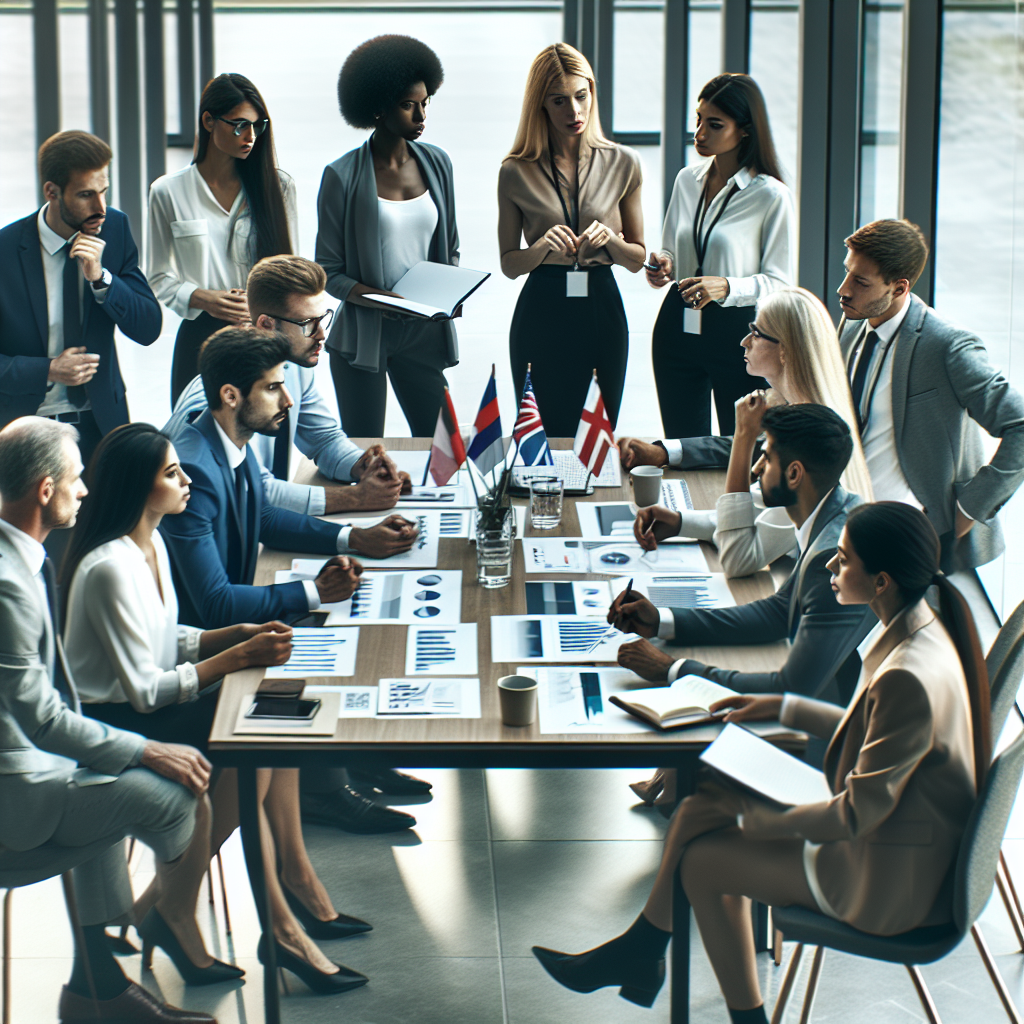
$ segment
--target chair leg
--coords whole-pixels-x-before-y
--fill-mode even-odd
[[[1024,922],[1024,910],[1017,892],[1010,872],[1009,867],[1002,850],[1000,850],[1000,856],[999,861],[1002,868],[1005,883],[1009,891],[1018,915],[1020,921]]]
[[[135,850],[136,840],[134,836],[130,838],[126,858],[129,874],[131,873],[131,861]],[[120,927],[120,939],[126,941],[128,929],[129,925],[125,924]]]
[[[970,930],[976,945],[1005,1011],[1012,1024],[1024,1024],[1020,1015],[1001,976],[979,926],[975,923]]]
[[[819,945],[815,951],[809,976],[808,983],[801,1015],[800,1024],[809,1024],[812,1009],[821,971],[825,948]]]
[[[929,990],[918,967],[914,965],[905,965],[910,975],[929,1024],[942,1024],[940,1017]]]
[[[12,904],[13,888],[7,890],[4,898],[3,919],[3,953],[2,976],[2,1020],[3,1024],[10,1024],[11,1014],[11,964],[12,956],[11,952],[12,938]]]
[[[232,930],[229,912],[228,902],[223,865],[222,856],[220,850],[215,855],[216,859],[221,889],[222,903],[225,921],[225,930],[227,935],[232,935]]]
[[[996,885],[1001,897],[1015,934],[1019,949],[1024,953],[1024,930],[1008,891],[1000,865],[997,865],[995,880]]]
[[[775,928],[773,943],[773,957],[775,966],[781,966],[783,951],[783,933],[779,930]]]
[[[799,967],[804,947],[801,942],[795,948],[776,1001],[771,1020],[771,1024],[781,1024]],[[782,934],[776,931],[776,937]]]

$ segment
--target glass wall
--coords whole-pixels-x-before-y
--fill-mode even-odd
[[[615,130],[619,132],[661,132],[664,113],[664,4],[645,0],[618,0],[615,4],[614,31],[614,96]]]
[[[799,2],[781,3],[774,0],[754,0],[751,15],[750,38],[750,74],[758,83],[765,97],[775,144],[787,184],[795,188],[797,176],[799,92]]]

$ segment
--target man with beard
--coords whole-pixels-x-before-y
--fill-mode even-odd
[[[742,693],[789,692],[822,698],[846,705],[853,693],[861,667],[856,648],[877,621],[866,605],[844,606],[836,602],[827,565],[834,555],[848,512],[862,501],[859,496],[847,493],[838,482],[853,449],[849,428],[839,415],[825,406],[801,404],[766,409],[762,423],[765,435],[763,453],[754,467],[766,506],[785,507],[796,528],[801,554],[790,576],[773,596],[738,607],[718,609],[659,609],[635,593],[625,591],[612,603],[607,620],[623,631],[647,637],[658,636],[680,646],[756,644],[790,640],[787,662],[776,672],[744,672],[712,667],[692,659],[675,659],[644,639],[619,647],[618,663],[648,680],[674,680],[684,674],[700,675]]]
[[[374,557],[385,557],[410,549],[416,537],[415,527],[397,515],[369,529],[344,527],[266,503],[259,465],[248,444],[255,434],[275,435],[286,424],[292,399],[284,383],[284,365],[291,357],[291,346],[283,334],[230,326],[215,333],[200,351],[200,371],[209,408],[175,439],[181,466],[192,480],[191,499],[185,513],[166,517],[160,528],[171,556],[182,621],[208,630],[247,621],[294,620],[327,603],[345,600],[358,588],[361,565],[340,553],[359,550]],[[334,554],[315,580],[258,587],[253,584],[260,541],[268,546],[308,553]]]
[[[270,504],[312,515],[393,508],[403,490],[412,490],[409,475],[399,472],[380,442],[363,451],[347,437],[316,387],[314,368],[318,364],[333,311],[327,306],[326,273],[318,264],[295,255],[278,255],[261,259],[249,274],[245,289],[253,325],[261,329],[278,331],[290,341],[291,357],[285,368],[285,386],[296,402],[289,410],[287,424],[276,436],[256,435],[251,443],[261,467],[266,499]],[[182,393],[164,430],[174,441],[186,425],[192,422],[208,407],[201,376],[196,376]],[[338,483],[325,486],[312,486],[289,482],[289,463],[293,443],[315,463],[321,475]]]
[[[83,131],[66,131],[49,138],[39,149],[39,171],[46,203],[38,212],[4,227],[0,235],[0,325],[0,427],[18,417],[32,414],[76,425],[85,462],[102,436],[130,419],[114,341],[114,326],[138,344],[149,345],[159,337],[162,321],[160,307],[138,265],[138,253],[126,215],[106,205],[112,152],[104,141]]]

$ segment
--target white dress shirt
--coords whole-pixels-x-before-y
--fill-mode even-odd
[[[379,229],[384,287],[390,290],[415,264],[429,260],[430,245],[438,222],[438,212],[429,189],[420,196],[409,200],[395,201],[378,197]]]
[[[198,661],[202,629],[178,624],[178,605],[165,543],[157,530],[153,534],[159,588],[142,551],[128,535],[99,546],[84,557],[76,569],[69,591],[65,650],[83,703],[129,703],[139,713],[149,713],[166,706],[192,701],[198,698],[199,682],[194,663]]]
[[[711,233],[703,266],[704,275],[725,277],[729,284],[729,295],[719,303],[723,306],[752,306],[768,292],[795,283],[795,211],[791,192],[783,182],[764,174],[754,176],[743,167],[726,184],[713,200],[704,218],[704,234],[708,231],[735,185],[739,189],[729,200],[724,213]],[[676,281],[694,274],[697,268],[697,255],[693,240],[693,224],[713,158],[684,168],[677,175],[664,221],[661,254],[673,259],[673,273]]]
[[[158,300],[184,319],[196,319],[202,310],[188,306],[193,292],[198,288],[216,290],[245,289],[249,272],[253,265],[251,216],[244,189],[240,189],[229,211],[221,206],[194,163],[178,171],[161,177],[150,186],[147,278]],[[293,253],[299,251],[295,228],[297,222],[295,185],[291,177],[279,171]]]
[[[40,209],[37,220],[47,302],[48,337],[47,342],[47,354],[51,360],[60,356],[65,347],[64,330],[64,268],[69,257],[65,248],[71,240],[63,238],[51,229],[46,220],[48,202]],[[49,383],[46,398],[36,411],[39,415],[48,416],[91,408],[87,397],[82,405],[73,405],[67,398],[67,388],[62,383]],[[103,305],[109,290],[109,286],[92,289],[94,301]],[[81,302],[84,283],[80,262],[78,268],[78,286],[81,317]]]

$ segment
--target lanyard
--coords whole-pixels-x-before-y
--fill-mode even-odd
[[[566,225],[572,229],[574,234],[578,233],[579,191],[579,169],[577,166],[577,182],[576,186],[577,206],[577,224],[573,224],[567,203],[559,184],[559,176],[554,157],[553,146],[549,143],[549,156],[551,167],[550,180],[560,201]],[[574,257],[573,270],[578,270],[578,260]]]
[[[704,201],[708,191],[709,178],[705,183],[701,194],[701,198],[695,211],[693,226],[693,241],[697,259],[697,268],[693,276],[698,277],[703,276],[703,266],[712,232],[722,217],[729,202],[735,193],[739,190],[739,186],[734,183],[732,188],[726,196],[720,209],[701,240],[705,220],[710,204]]]

